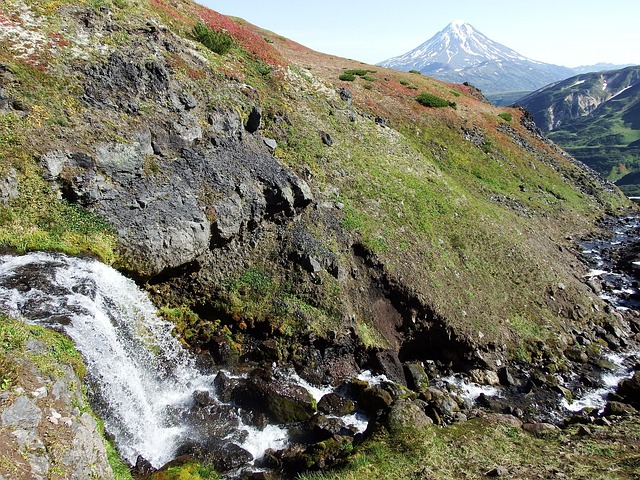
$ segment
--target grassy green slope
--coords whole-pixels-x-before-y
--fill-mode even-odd
[[[96,136],[124,142],[122,134],[154,112],[152,103],[137,114],[108,119],[99,130],[87,129],[85,123],[96,121],[83,99],[77,73],[106,57],[109,52],[138,48],[149,30],[148,19],[164,24],[182,41],[190,41],[201,57],[200,63],[168,53],[162,58],[186,89],[206,89],[213,105],[227,105],[247,116],[256,97],[264,110],[263,134],[279,141],[275,155],[309,181],[319,200],[341,203],[342,231],[332,241],[339,252],[351,243],[360,243],[379,260],[391,281],[401,286],[404,294],[426,305],[462,336],[514,349],[546,335],[548,324],[556,331],[565,322],[543,298],[560,283],[566,284],[574,303],[591,312],[593,300],[575,280],[557,246],[569,234],[591,227],[593,219],[627,205],[620,193],[603,189],[567,160],[559,150],[531,134],[521,124],[521,111],[498,109],[481,101],[472,87],[446,85],[424,76],[382,69],[316,53],[273,33],[214,13],[188,1],[173,2],[134,0],[87,2],[58,1],[45,4],[23,0],[10,0],[8,7],[27,6],[37,20],[31,25],[7,15],[7,21],[25,30],[41,32],[58,41],[28,57],[18,56],[10,37],[1,40],[0,59],[5,67],[4,90],[25,108],[1,115],[3,167],[17,170],[22,194],[0,210],[0,241],[19,250],[46,249],[93,253],[108,261],[117,261],[114,237],[106,224],[56,198],[39,175],[38,157],[66,137],[81,145],[91,145]],[[217,55],[192,40],[192,27],[201,20],[230,32],[236,41],[228,55]],[[97,26],[108,20],[112,26],[101,31],[94,44],[78,43],[70,17],[87,14]],[[341,285],[329,304],[316,301],[328,315],[336,317],[336,303],[349,303],[349,286]],[[431,93],[451,103],[454,108],[427,108],[414,101],[418,93]],[[338,79],[345,69],[369,68],[368,74],[349,83]],[[341,86],[352,90],[353,106],[347,105],[336,93]],[[335,141],[330,148],[322,143],[320,132],[329,133]],[[238,87],[249,84],[254,93],[248,98]],[[330,237],[319,224],[319,235]]]

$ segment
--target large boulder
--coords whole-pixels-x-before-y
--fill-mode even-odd
[[[637,371],[632,378],[623,380],[618,386],[616,392],[623,402],[627,403],[640,410],[640,371]]]
[[[44,155],[42,161],[49,178],[57,184],[64,197],[102,216],[114,225],[123,247],[123,253],[129,266],[141,276],[151,277],[183,267],[197,268],[199,259],[212,248],[219,247],[257,227],[265,220],[291,215],[311,202],[312,194],[307,184],[288,170],[262,147],[255,146],[256,140],[250,137],[244,141],[235,139],[222,149],[200,144],[187,148],[171,142],[173,126],[152,125],[131,134],[128,143],[99,142],[85,151],[55,150]],[[158,137],[163,139],[163,152],[179,149],[179,156],[170,158],[158,153]]]
[[[243,407],[264,412],[274,423],[284,424],[308,420],[316,413],[316,406],[313,397],[301,386],[276,378],[271,371],[263,369],[256,369],[251,374],[247,381],[239,385],[233,390],[232,399],[235,403]]]

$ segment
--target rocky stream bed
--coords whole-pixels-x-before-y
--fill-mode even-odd
[[[38,253],[21,256],[5,256],[0,259],[2,311],[67,333],[83,355],[88,368],[87,383],[94,408],[104,420],[106,430],[138,479],[195,457],[231,477],[266,478],[269,471],[292,476],[302,471],[329,468],[342,464],[365,437],[382,429],[392,432],[405,428],[463,422],[488,410],[507,416],[527,431],[535,433],[559,428],[568,423],[608,423],[611,416],[627,415],[640,405],[639,345],[640,331],[638,280],[640,219],[630,217],[608,222],[612,236],[596,236],[579,241],[580,257],[591,268],[583,280],[605,301],[610,314],[608,323],[569,333],[560,343],[565,349],[540,344],[530,359],[491,369],[479,367],[455,372],[451,361],[404,361],[389,351],[358,351],[356,343],[347,339],[333,345],[319,342],[299,346],[302,354],[292,361],[279,363],[269,339],[258,342],[260,357],[230,360],[220,353],[225,342],[210,351],[190,354],[170,333],[173,326],[156,316],[154,307],[130,280],[94,260]],[[12,429],[18,443],[23,422],[30,423],[32,443],[16,446],[28,456],[34,478],[46,478],[50,462],[45,449],[38,449],[38,426],[58,421],[33,403],[44,397],[59,395],[55,387],[33,395],[21,388],[2,393],[2,428]],[[77,421],[92,427],[71,405],[57,407],[72,426]],[[333,382],[327,379],[333,365]]]

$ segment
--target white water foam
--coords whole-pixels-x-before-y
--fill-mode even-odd
[[[442,380],[449,384],[454,385],[459,391],[462,398],[468,399],[474,402],[482,393],[486,396],[500,396],[500,390],[493,386],[481,385],[452,376],[442,378]]]

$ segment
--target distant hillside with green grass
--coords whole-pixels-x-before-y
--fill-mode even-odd
[[[546,87],[518,101],[525,108],[531,112],[537,125],[553,140],[577,158],[593,168],[610,180],[615,181],[628,195],[636,195],[640,190],[639,176],[640,168],[640,66],[635,66],[619,70],[579,75]]]

